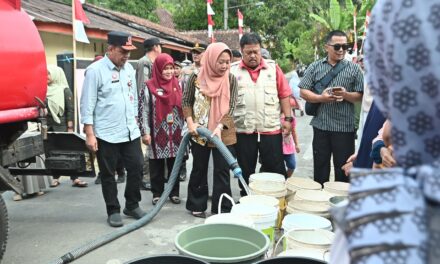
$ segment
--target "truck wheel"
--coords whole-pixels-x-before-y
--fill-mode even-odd
[[[3,255],[6,248],[6,244],[8,236],[8,217],[7,212],[6,205],[0,192],[0,262],[3,256]]]

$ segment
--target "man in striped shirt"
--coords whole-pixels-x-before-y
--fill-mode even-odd
[[[359,66],[351,62],[343,59],[349,46],[347,42],[347,36],[343,31],[336,30],[330,32],[325,39],[325,49],[327,53],[327,57],[314,62],[308,67],[302,80],[299,85],[301,89],[301,97],[310,103],[320,103],[316,116],[314,116],[311,122],[313,129],[314,180],[321,183],[321,184],[329,180],[331,155],[333,154],[333,162],[336,181],[349,181],[342,169],[346,161],[355,150],[355,134],[354,103],[362,100],[363,90],[363,74]],[[326,76],[338,63],[342,63],[344,67],[330,82],[320,95],[314,92],[314,86]]]

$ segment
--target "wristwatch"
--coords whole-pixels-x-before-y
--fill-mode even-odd
[[[293,121],[293,117],[289,116],[285,116],[287,117],[284,117],[284,121],[288,122],[292,122]]]

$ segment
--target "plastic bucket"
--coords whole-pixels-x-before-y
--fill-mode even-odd
[[[309,258],[295,257],[276,257],[278,258],[273,258],[264,260],[256,263],[254,264],[319,264],[326,263],[326,262],[314,259]]]
[[[285,178],[282,174],[263,172],[265,173],[259,173],[251,174],[249,178],[249,183],[257,181],[268,181],[285,183]]]
[[[283,220],[282,225],[283,230],[288,231],[295,229],[322,229],[330,231],[332,230],[332,225],[330,221],[326,218],[311,214],[300,213],[296,214],[287,215]]]
[[[124,263],[127,264],[208,264],[210,263],[200,260],[191,257],[178,255],[162,255],[160,256],[143,257]]]
[[[232,224],[204,224],[190,227],[178,233],[175,239],[175,246],[182,255],[193,257],[206,261],[212,264],[217,263],[235,263],[244,264],[253,263],[262,258],[268,249],[270,242],[267,236],[260,231],[254,229],[249,227]]]
[[[308,258],[316,260],[328,262],[330,259],[330,252],[325,250],[310,249],[302,248],[300,249],[290,249],[282,252],[277,256],[282,257],[295,257]],[[321,263],[323,262],[318,262]]]
[[[315,190],[299,190],[295,193],[294,200],[299,200],[308,201],[314,204],[318,204],[327,205],[329,204],[329,199],[333,196],[323,191]]]
[[[323,186],[319,183],[308,178],[296,177],[291,177],[287,179],[286,183],[286,187],[288,191],[288,195],[296,194],[295,193],[296,191],[301,189],[310,190],[321,190]]]
[[[260,230],[265,234],[269,236],[270,241],[274,242],[274,235],[276,223],[278,216],[278,209],[272,206],[252,204],[237,204],[232,207],[231,213],[242,215],[250,218],[254,221],[255,229]]]
[[[254,228],[255,226],[253,220],[249,217],[238,214],[230,213],[221,213],[209,217],[205,220],[205,224],[214,224],[218,223],[229,224],[234,224],[246,226]],[[231,201],[232,205],[235,205],[233,198],[226,193],[224,193],[220,196],[219,201],[218,208],[218,212],[221,212],[221,208],[222,202],[225,197]]]
[[[334,238],[334,233],[330,231],[321,229],[316,229],[314,230],[295,230],[288,232],[286,242],[287,240],[287,249],[303,249],[301,248],[324,250],[329,250],[329,249]]]
[[[254,181],[249,184],[249,188],[251,189],[252,193],[253,194],[266,195],[271,196],[277,198],[284,198],[286,194],[286,187],[284,182],[266,181]]]
[[[289,231],[297,229],[322,229],[332,231],[332,223],[327,219],[321,216],[311,214],[299,213],[297,214],[291,214],[284,217],[282,224],[282,229],[284,230],[284,234],[288,235]],[[285,238],[283,247],[285,251],[287,248],[287,243]],[[305,255],[298,255],[301,256],[307,256]]]
[[[205,224],[215,224],[219,223],[228,224],[234,224],[251,227],[251,228],[255,228],[255,225],[252,219],[249,217],[234,213],[221,213],[223,214],[219,214],[208,217],[205,221]]]
[[[340,182],[334,181],[336,182],[325,182],[324,185],[324,190],[329,193],[331,193],[334,197],[334,195],[343,196],[348,196],[349,188],[350,188],[350,184],[345,182]]]
[[[278,209],[279,205],[279,200],[271,196],[265,195],[248,195],[250,196],[245,196],[240,198],[240,204],[250,204],[265,205],[274,207]]]
[[[291,199],[288,201],[288,205],[286,210],[288,214],[297,213],[308,213],[321,216],[328,218],[329,218],[330,214],[329,213],[330,205],[326,204],[317,204],[313,202],[301,200],[297,200]]]

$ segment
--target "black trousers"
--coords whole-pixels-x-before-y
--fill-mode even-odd
[[[172,170],[175,160],[175,158],[168,158],[166,159],[149,159],[149,169],[151,185],[151,190],[153,194],[153,198],[161,196],[164,190],[164,185],[167,180],[165,178],[165,165],[166,163],[168,173],[167,178],[168,179],[170,178]],[[170,197],[179,196],[179,192],[180,184],[179,178],[178,177],[169,196]]]
[[[330,161],[332,153],[333,155],[333,160],[335,179],[337,181],[349,182],[349,178],[346,176],[341,168],[345,164],[347,159],[355,152],[355,132],[336,132],[326,131],[315,128],[313,128],[313,134],[314,132],[312,147],[313,145],[314,175],[314,180],[322,184],[325,182],[329,181],[330,169]]]
[[[132,141],[113,144],[98,138],[98,144],[97,159],[101,175],[102,187],[102,191],[106,205],[108,215],[120,212],[120,205],[117,196],[118,193],[117,186],[115,179],[115,171],[118,163],[118,159],[121,157],[127,172],[127,178],[124,195],[126,200],[125,207],[130,210],[136,209],[139,205],[139,201],[141,200],[140,185],[142,176],[142,169],[143,163],[141,146],[139,138]]]
[[[282,134],[270,135],[260,135],[260,139],[258,143],[258,134],[243,134],[237,133],[237,141],[236,148],[238,163],[242,170],[244,179],[248,184],[250,175],[255,173],[259,153],[262,165],[260,172],[269,172],[281,174],[287,177],[282,148]],[[243,196],[247,195],[243,187],[239,181],[240,190],[241,188],[240,194]]]
[[[186,205],[186,210],[201,212],[207,210],[207,204],[209,196],[207,178],[209,160],[211,151],[213,155],[214,170],[213,177],[213,186],[211,210],[212,213],[219,213],[218,210],[219,199],[222,193],[226,193],[231,196],[230,177],[229,167],[226,161],[218,149],[200,145],[193,142],[191,146],[193,158],[193,166],[188,185],[188,197]],[[222,203],[221,208],[221,212],[229,212],[232,206],[231,202],[225,198]],[[229,150],[234,155],[234,150],[232,146],[227,146]]]

